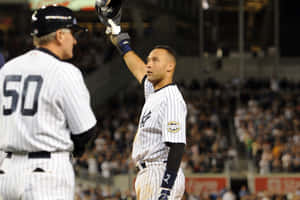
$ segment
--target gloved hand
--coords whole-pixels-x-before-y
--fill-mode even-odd
[[[170,195],[170,191],[171,193],[170,189],[165,188],[161,188],[160,196],[159,196],[158,200],[168,200]]]
[[[95,7],[99,20],[108,28],[106,32],[109,33],[109,29],[112,28],[112,24],[115,26],[119,26],[120,24],[122,12],[122,0],[96,0],[95,3]],[[112,34],[117,34],[121,31],[117,32],[116,32]],[[111,20],[111,22],[108,21]]]
[[[128,33],[119,33],[121,34],[115,35],[111,34],[110,37],[111,42],[112,42],[122,56],[126,54],[128,52],[132,50],[131,46],[130,45],[130,35],[129,37]]]

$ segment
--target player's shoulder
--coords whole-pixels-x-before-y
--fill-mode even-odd
[[[15,70],[16,66],[24,66],[25,63],[27,63],[26,59],[28,52],[26,52],[26,53],[13,58],[7,61],[1,68],[0,72],[1,74],[10,73]]]
[[[174,83],[168,86],[169,87],[164,88],[164,94],[165,100],[170,102],[177,103],[181,104],[182,106],[186,107],[186,104],[183,96],[177,84]]]
[[[78,82],[82,82],[83,80],[83,75],[81,71],[74,65],[70,63],[61,61],[59,68],[58,67],[59,72],[58,72],[60,77],[59,78],[63,85],[64,84],[69,83],[71,86],[75,81],[78,85]]]
[[[50,51],[46,49],[42,48],[38,48],[31,51],[32,54],[37,54],[35,55],[40,56],[40,59],[43,59],[49,61],[48,67],[52,68],[54,67],[56,71],[60,73],[61,74],[68,75],[68,74],[72,75],[77,74],[81,74],[80,70],[74,65],[73,64],[66,61],[60,59]]]
[[[82,75],[81,71],[74,65],[71,63],[64,61],[60,61],[59,66],[60,64],[59,69],[62,73],[68,73]]]
[[[27,53],[20,55],[9,60],[3,65],[2,69],[3,69],[8,66],[13,65],[18,62],[23,62],[24,58],[26,57]]]

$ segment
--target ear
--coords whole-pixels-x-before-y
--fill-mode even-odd
[[[64,33],[63,35],[62,31],[58,30],[56,32],[56,40],[59,45],[63,43],[64,37]]]
[[[167,72],[171,72],[174,71],[174,67],[175,67],[173,63],[169,63],[167,66]]]

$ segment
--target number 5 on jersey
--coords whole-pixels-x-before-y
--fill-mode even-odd
[[[38,109],[38,100],[43,82],[43,78],[39,75],[30,75],[26,77],[22,86],[17,85],[17,88],[22,88],[21,99],[21,114],[24,116],[34,116],[36,113]],[[16,86],[16,82],[18,84],[22,84],[22,76],[20,75],[7,75],[4,80],[3,94],[5,98],[10,98],[11,100],[10,106],[3,106],[3,115],[5,116],[10,115],[16,112],[18,103],[20,99],[20,93],[15,89],[10,89],[9,85],[15,83],[14,86]],[[33,102],[27,102],[26,100],[28,96],[33,93],[34,94],[33,98]],[[31,107],[29,108],[25,108],[25,105],[31,105]],[[35,87],[30,87],[30,85],[35,83]],[[29,90],[32,89],[34,90]]]

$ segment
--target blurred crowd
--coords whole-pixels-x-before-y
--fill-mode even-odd
[[[238,191],[234,192],[230,189],[224,188],[222,190],[213,192],[197,192],[191,193],[185,192],[182,200],[300,200],[300,187],[295,192],[286,194],[277,194],[269,192],[264,191],[260,191],[256,193],[251,193],[245,185],[241,185]],[[120,190],[112,191],[111,188],[105,188],[105,189],[100,186],[89,186],[77,185],[76,190],[76,196],[75,200],[136,200],[136,196],[134,192],[127,191],[122,193]]]
[[[76,55],[70,62],[76,65],[84,73],[88,73],[98,68],[105,62],[110,59],[113,49],[106,40],[106,39],[101,32],[94,31],[94,32],[83,33],[76,36],[78,42],[74,49],[74,55]],[[0,43],[0,51],[4,56],[6,61],[7,61],[28,51],[35,48],[33,45],[32,38],[29,33],[10,32],[5,34],[0,38],[4,42]]]
[[[272,172],[300,172],[300,104],[299,91],[300,85],[297,83],[285,80],[275,81],[277,80],[271,80],[271,84],[261,80],[249,80],[242,94],[243,98],[236,110],[234,123],[236,128],[236,132],[240,142],[243,144],[247,151],[249,157],[255,164],[260,174],[266,174]]]

